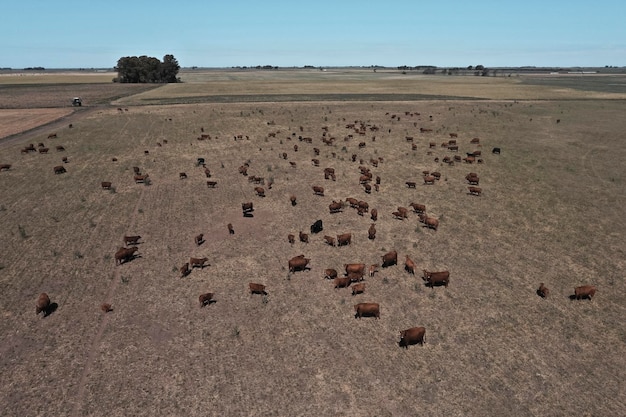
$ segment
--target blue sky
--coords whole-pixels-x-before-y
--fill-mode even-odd
[[[22,68],[32,66],[51,68],[105,68],[115,66],[119,57],[146,55],[162,59],[165,54],[173,54],[182,66],[222,67],[267,65],[286,66],[401,66],[434,65],[442,67],[475,65],[496,66],[626,66],[626,1],[622,0],[551,0],[408,0],[385,1],[319,0],[312,1],[184,0],[106,0],[22,0],[5,2],[0,13],[0,67]]]

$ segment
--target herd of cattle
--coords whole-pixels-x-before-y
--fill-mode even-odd
[[[352,295],[366,293],[366,279],[373,278],[379,267],[388,268],[398,264],[398,253],[393,250],[381,256],[380,263],[369,265],[362,263],[346,263],[341,277],[336,269],[328,268],[324,270],[324,278],[332,280],[334,288],[352,288]],[[332,201],[328,206],[330,214],[342,213],[347,206],[355,210],[360,217],[368,213],[372,222],[367,231],[368,240],[376,239],[376,223],[380,214],[377,208],[370,208],[368,202],[350,197],[344,200]],[[363,192],[367,195],[380,190],[382,179],[371,170],[385,161],[382,157],[369,159],[369,166],[365,166],[366,161],[353,154],[351,160],[360,163],[358,184],[363,187]],[[407,220],[412,212],[426,228],[438,232],[439,220],[428,215],[424,203],[410,202],[409,208],[400,206],[389,214],[391,219]],[[115,264],[119,266],[138,258],[140,236],[124,236],[123,243],[114,254]],[[270,191],[274,180],[266,182],[264,178],[249,174],[250,164],[246,162],[239,167],[239,174],[245,176],[253,186],[254,194],[261,199],[266,196],[266,189],[260,186],[265,184]],[[447,288],[450,283],[450,274],[449,270],[429,271],[424,269],[422,276],[425,285],[432,288],[442,286]],[[426,328],[414,327],[400,332],[399,346],[403,347],[424,342]],[[381,318],[380,303],[362,302],[354,305],[354,318],[369,317]],[[450,165],[460,162],[468,164],[483,164],[481,150],[473,150],[464,159],[457,155],[444,156],[442,162]],[[188,276],[194,268],[202,269],[211,265],[208,258],[191,258],[179,268],[181,278]],[[302,254],[288,259],[287,264],[290,274],[310,269],[311,259]],[[344,232],[335,236],[323,235],[323,242],[330,246],[347,246],[352,244],[352,232]],[[482,189],[478,187],[480,180],[477,172],[469,172],[465,177],[468,187],[468,195],[483,196]],[[359,121],[346,124],[346,129],[354,130],[354,134],[362,136],[368,130],[376,133],[381,127]],[[44,317],[51,313],[53,304],[46,293],[42,293],[36,301],[36,314],[43,312]],[[592,299],[596,291],[594,286],[585,285],[575,288],[572,299]],[[440,172],[423,171],[423,186],[432,186],[442,177]],[[457,142],[458,134],[450,133],[450,139],[440,145],[453,153],[458,152],[459,146]],[[249,282],[248,287],[250,294],[269,295],[264,284]],[[199,295],[199,306],[203,307],[215,302],[214,293],[208,292]],[[139,167],[133,167],[135,184],[147,183],[150,179],[148,174],[142,174]],[[414,276],[418,265],[405,254],[404,270]],[[330,147],[337,140],[328,134],[328,128],[323,126],[320,141]],[[254,210],[254,202],[248,201],[241,204],[243,217],[251,217]],[[312,236],[324,231],[322,220],[317,220],[309,227]],[[327,167],[323,169],[324,180],[336,181],[335,168]],[[317,183],[310,187],[315,196],[324,197],[325,188]],[[320,149],[313,147],[314,157],[311,161],[314,167],[320,166]],[[549,297],[550,290],[542,283],[536,292],[543,298]],[[211,177],[211,171],[206,166],[204,158],[198,158],[198,166],[202,166],[207,179]],[[300,242],[310,243],[310,235],[300,230],[298,236]],[[19,151],[24,154],[36,152],[37,148],[32,144]],[[203,233],[194,237],[195,244],[200,245],[205,241]],[[111,181],[101,181],[101,187],[106,190],[112,190]],[[65,166],[54,166],[54,174],[66,173]],[[413,136],[406,136],[406,141],[411,143],[411,150],[417,149]],[[291,205],[295,207],[298,203],[297,195],[288,196]],[[314,139],[300,136],[299,140],[305,144],[312,144]],[[109,312],[113,310],[110,304],[101,304],[102,312]],[[12,164],[0,164],[0,171],[12,170]],[[481,147],[479,138],[473,138],[468,142],[474,146]],[[296,240],[296,234],[288,234],[287,239],[292,246]],[[416,181],[405,181],[406,186],[413,189],[417,186]],[[218,181],[207,181],[208,188],[216,188]],[[243,135],[234,135],[234,141],[250,139]],[[49,150],[40,142],[39,153],[44,154]],[[211,136],[203,133],[197,140],[211,140]],[[431,129],[419,128],[420,134],[430,134]],[[178,177],[182,180],[189,178],[185,172],[180,172]],[[227,226],[229,234],[234,234],[233,226],[230,222]],[[293,145],[294,152],[302,151],[303,146]],[[436,142],[428,142],[428,149],[437,147]],[[365,142],[359,142],[359,150],[368,146]],[[492,154],[500,154],[500,148],[492,148]],[[353,134],[349,134],[343,140],[348,141],[353,138]],[[58,145],[56,151],[65,151],[65,147]],[[270,132],[267,137],[276,137],[277,132]],[[283,152],[278,157],[288,159],[287,154]],[[57,134],[49,134],[48,139],[55,139]],[[392,119],[400,120],[398,116],[391,115]],[[427,150],[427,155],[432,155],[432,150]],[[289,164],[295,168],[296,162]],[[440,162],[437,156],[433,161]],[[63,162],[69,162],[65,156]],[[410,117],[414,114],[407,112]]]

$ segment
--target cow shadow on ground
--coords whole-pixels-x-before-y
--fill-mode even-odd
[[[254,217],[254,214],[250,212],[244,212],[243,215],[243,217],[247,218],[251,218]]]
[[[539,289],[537,289],[536,292],[537,295],[542,298],[546,298],[546,296],[544,292]],[[570,296],[570,299],[572,299],[571,297],[573,296]]]
[[[436,282],[432,283],[430,282],[425,282],[424,285],[425,287],[429,287],[431,288],[444,286],[445,288],[446,284],[443,282]]]
[[[584,295],[579,297],[581,298],[579,299],[584,300],[591,300],[592,298],[588,295]],[[577,298],[575,294],[572,294],[568,296],[569,300],[576,300]]]
[[[362,312],[360,316],[358,312],[356,312],[354,316],[354,318],[365,317],[377,317],[376,313],[372,312]]]
[[[43,312],[43,318],[47,317],[52,314],[57,310],[59,306],[58,303],[54,302],[52,302]]]

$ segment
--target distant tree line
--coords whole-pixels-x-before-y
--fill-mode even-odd
[[[175,57],[169,54],[164,56],[162,62],[157,58],[145,56],[141,56],[123,57],[119,59],[115,68],[119,75],[112,81],[123,83],[175,83],[180,81],[177,77],[180,67]]]

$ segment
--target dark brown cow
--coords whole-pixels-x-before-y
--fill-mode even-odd
[[[470,143],[473,144],[478,144],[480,143],[480,139],[478,138],[474,138],[470,140]]]
[[[358,204],[358,208],[362,209],[364,212],[368,212],[369,210],[369,206],[367,202],[363,201],[359,201]]]
[[[233,225],[230,223],[228,223],[227,226],[227,228],[229,232],[229,234],[232,234],[236,233],[234,231]]]
[[[335,246],[335,238],[327,235],[324,236],[325,243],[331,246]]]
[[[180,268],[181,278],[183,278],[190,274],[191,273],[191,269],[189,267],[189,263],[186,263]]]
[[[409,255],[406,255],[405,268],[405,270],[409,273],[414,275],[415,273],[416,265],[414,261],[410,259]]]
[[[368,230],[368,237],[370,240],[374,240],[376,236],[376,232],[375,225],[376,224],[372,223]]]
[[[266,289],[266,286],[262,284],[254,283],[249,283],[249,286],[250,294],[258,294],[267,295]]]
[[[373,221],[377,221],[377,213],[378,215],[377,209],[372,209],[371,212],[371,220]]]
[[[123,263],[128,262],[133,259],[135,255],[134,256],[135,253],[138,249],[138,247],[134,246],[129,248],[120,247],[116,253],[115,252],[115,257],[116,265],[120,265]]]
[[[382,267],[385,268],[392,265],[396,265],[397,263],[397,252],[394,250],[389,252],[382,256]]]
[[[425,280],[428,286],[432,288],[436,285],[444,285],[446,289],[449,283],[449,278],[450,274],[448,270],[442,271],[434,272],[423,270],[423,280]]]
[[[400,207],[397,208],[397,210],[401,215],[404,218],[408,218],[408,209],[400,206]]]
[[[424,213],[426,209],[426,207],[425,205],[412,202],[408,205],[413,208],[414,212],[419,214],[420,213]]]
[[[467,174],[465,178],[471,186],[472,185],[479,185],[479,178],[477,174],[473,172],[471,172]]]
[[[540,283],[540,285],[536,292],[537,292],[538,295],[543,298],[547,298],[550,292],[548,288],[546,287],[545,287],[544,283]]]
[[[406,330],[400,331],[400,337],[399,346],[408,349],[408,346],[418,344],[423,345],[425,342],[425,327],[414,327]]]
[[[288,237],[288,241],[290,244],[294,244],[295,242],[295,235],[291,234],[289,234]]]
[[[216,301],[212,299],[214,295],[213,293],[204,293],[199,296],[199,300],[200,308],[201,308],[211,303]]]
[[[336,277],[338,278],[334,278],[334,287],[335,289],[340,288],[345,288],[350,286],[351,282],[352,282],[350,277]]]
[[[292,206],[296,206],[297,202],[297,199],[295,195],[291,195],[290,197],[290,201]]]
[[[585,286],[580,286],[575,288],[574,294],[574,298],[577,300],[588,298],[590,300],[592,300],[592,298],[597,290],[595,286],[587,285],[583,285]]]
[[[358,272],[348,272],[346,276],[352,281],[350,282],[358,282],[363,280],[365,275],[364,272],[360,271]]]
[[[12,165],[10,164],[0,164],[0,171],[7,170],[9,170],[10,169]]]
[[[325,269],[324,274],[324,278],[327,279],[332,279],[337,278],[338,274],[338,272],[334,269]]]
[[[366,265],[362,263],[356,264],[358,263],[355,263],[351,264],[345,264],[344,266],[346,274],[348,274],[352,272],[364,274],[365,272]]]
[[[318,167],[320,163],[319,159],[313,159],[311,160],[313,165],[313,166]]]
[[[351,233],[342,233],[344,234],[337,235],[337,246],[350,245],[351,243]]]
[[[423,180],[425,185],[432,185],[435,183],[436,177],[432,175],[426,175],[428,176],[424,176]]]
[[[395,218],[400,220],[404,220],[405,216],[404,218],[403,214],[397,211],[395,211],[391,213],[394,217]]]
[[[309,239],[308,234],[304,233],[301,230],[299,233],[299,240],[304,243],[309,243]]]
[[[320,186],[312,186],[312,188],[314,192],[314,194],[320,196],[324,196],[324,188]]]
[[[41,293],[38,298],[36,304],[36,315],[37,315],[41,312],[43,312],[43,317],[45,317],[49,314],[50,310],[50,301],[49,296],[45,293]]]
[[[184,172],[180,172],[179,175],[179,179],[187,179],[187,174]]]
[[[265,197],[265,191],[263,187],[255,187],[254,190],[257,195],[257,196],[261,197]]]
[[[140,168],[136,166],[133,166],[133,170],[134,174],[140,175]]]
[[[355,305],[354,306],[355,314],[355,318],[360,318],[364,316],[373,316],[379,319],[380,317],[380,307],[378,303],[360,303]]]
[[[196,245],[200,245],[204,242],[203,235],[202,233],[196,236],[195,237],[195,241]]]
[[[482,192],[482,190],[480,187],[470,186],[469,185],[468,190],[470,195],[473,195],[480,196]]]
[[[100,307],[103,312],[106,313],[113,311],[111,304],[107,303],[102,303]]]
[[[408,181],[404,183],[406,184],[408,188],[416,188],[416,182],[411,181]]]
[[[65,173],[67,172],[65,168],[62,166],[56,166],[52,169],[54,170],[54,174],[60,174]]]
[[[138,244],[139,239],[141,239],[141,236],[139,235],[135,235],[137,236],[125,236],[123,237],[123,241],[125,245],[130,245],[128,244],[134,245]]]
[[[149,176],[149,174],[145,174],[143,175],[135,175],[134,178],[135,183],[145,183]]]
[[[288,262],[289,270],[290,273],[298,271],[302,271],[306,269],[308,264],[311,260],[308,258],[304,258],[304,255],[300,255],[290,259]]]
[[[340,200],[339,202],[335,201],[334,201],[330,204],[329,205],[329,211],[331,214],[341,212],[343,207],[343,202]]]
[[[254,211],[253,204],[252,202],[248,202],[246,203],[242,203],[242,210],[244,214],[244,215],[253,211]]]
[[[205,264],[209,261],[207,257],[201,258],[195,258],[191,257],[189,263],[191,268],[193,268],[198,267],[202,269],[206,266],[210,266],[210,264]]]
[[[102,189],[109,190],[111,190],[112,184],[111,182],[104,181],[100,183],[102,184],[101,185]]]
[[[68,161],[68,157],[64,156],[63,158],[62,156],[62,162],[67,163]]]
[[[207,181],[207,187],[210,188],[215,188],[217,185],[217,181]]]
[[[57,134],[56,133],[52,133],[48,135],[47,138],[49,139],[53,138],[57,138]]]
[[[65,151],[65,148],[61,145],[57,145],[56,148],[57,151],[60,152]]]
[[[450,138],[458,138],[458,134],[456,133],[449,133]]]
[[[352,294],[353,296],[359,294],[364,293],[365,289],[365,283],[358,283],[352,286]]]
[[[211,177],[211,173],[209,169],[207,168],[205,168],[204,171],[207,178],[210,178]]]

